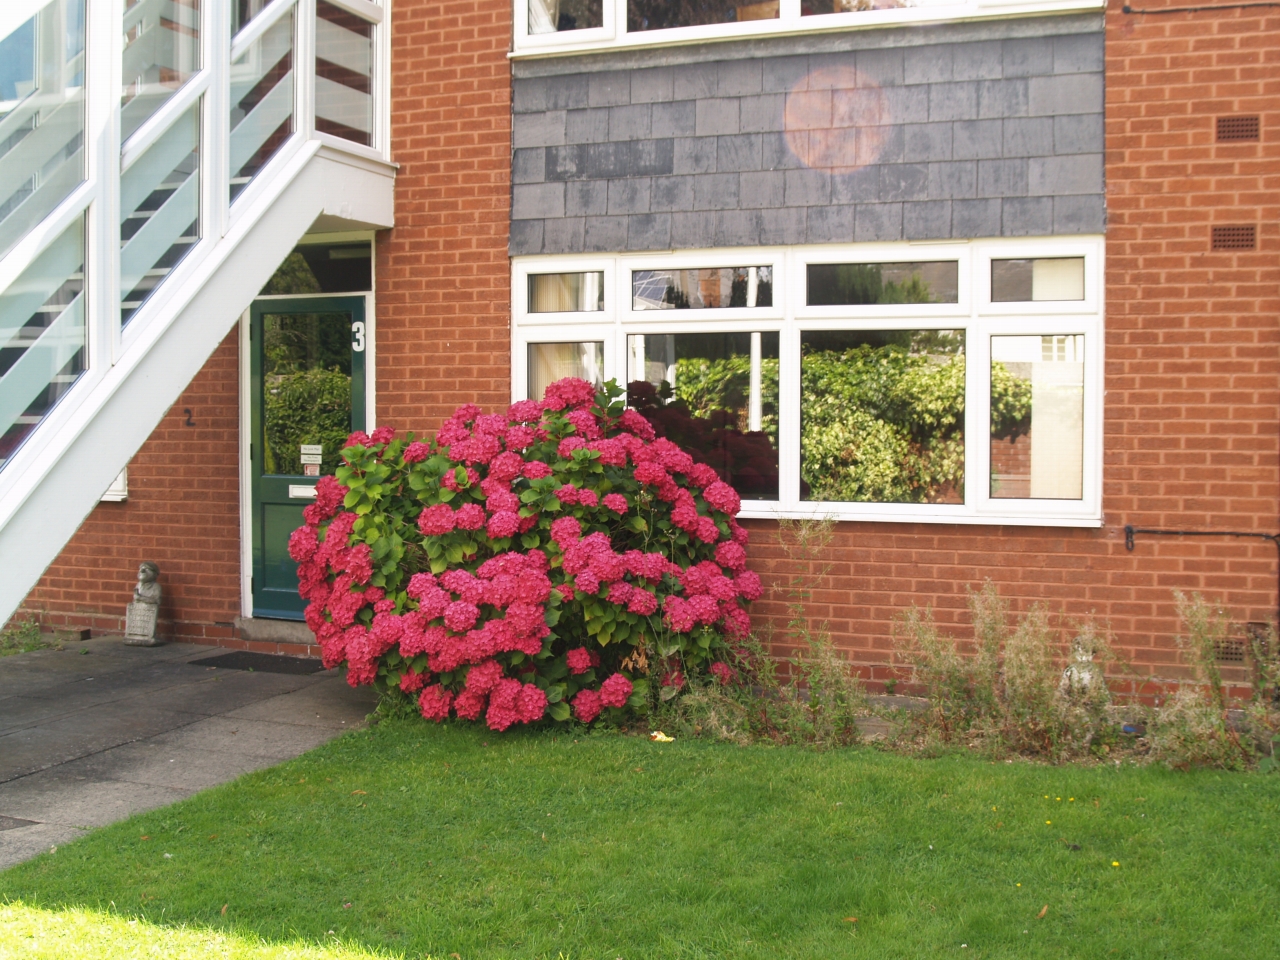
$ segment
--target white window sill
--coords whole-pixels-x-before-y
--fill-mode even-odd
[[[545,58],[611,51],[649,49],[724,41],[843,32],[907,25],[926,25],[1097,11],[1105,10],[1105,0],[1027,0],[1008,2],[997,0],[971,0],[943,6],[790,17],[768,20],[695,26],[631,33],[620,31],[618,38],[601,38],[597,30],[590,31],[596,37],[577,42],[570,32],[517,37],[509,58],[515,60]]]
[[[842,522],[859,522],[1004,526],[1026,526],[1100,528],[1104,520],[1098,516],[1040,514],[1032,515],[1025,513],[1010,515],[978,514],[961,505],[943,507],[900,504],[840,503],[815,503],[784,507],[768,501],[744,501],[738,518],[746,519],[832,519]]]

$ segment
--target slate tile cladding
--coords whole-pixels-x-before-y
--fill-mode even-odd
[[[655,250],[698,247],[1098,233],[1104,230],[1103,143],[1103,24],[1101,15],[1073,15],[796,37],[516,61],[513,80],[512,255]],[[852,75],[872,93],[870,102],[858,92],[830,94],[831,77]]]

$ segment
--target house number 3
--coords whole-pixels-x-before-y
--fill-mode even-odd
[[[352,331],[352,350],[357,353],[364,352],[365,348],[365,323],[361,321],[352,322],[351,333]]]

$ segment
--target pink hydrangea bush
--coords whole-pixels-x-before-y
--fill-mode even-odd
[[[651,695],[670,700],[692,675],[730,680],[724,661],[751,626],[745,605],[761,594],[760,579],[746,567],[747,532],[735,522],[741,500],[713,469],[655,433],[645,417],[624,407],[616,384],[599,393],[587,382],[567,378],[548,387],[545,400],[515,402],[505,414],[485,414],[473,404],[460,407],[431,440],[396,439],[390,427],[350,436],[335,476],[322,478],[289,547],[298,569],[307,623],[318,638],[326,668],[346,664],[348,682],[414,697],[425,718],[483,720],[495,731],[543,720],[592,722],[603,714],[615,719],[646,708]]]

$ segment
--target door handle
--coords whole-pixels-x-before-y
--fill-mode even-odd
[[[290,484],[288,487],[288,494],[289,498],[310,499],[316,497],[316,487],[312,485],[298,485]]]

